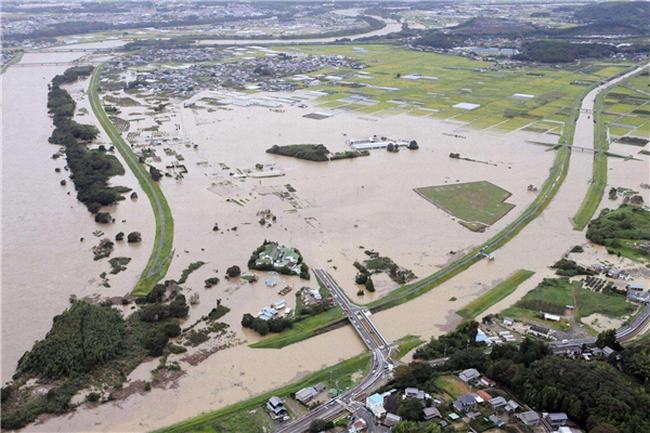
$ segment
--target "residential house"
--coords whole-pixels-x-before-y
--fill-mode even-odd
[[[511,399],[509,400],[508,400],[505,410],[508,412],[516,412],[520,407],[520,405],[515,401]]]
[[[501,396],[498,396],[488,401],[490,404],[493,410],[495,410],[503,408],[507,405],[507,402],[505,398]]]
[[[556,322],[560,322],[561,318],[559,315],[552,314],[548,313],[543,313],[543,316],[544,320],[552,321]]]
[[[366,398],[366,406],[373,414],[377,418],[381,418],[386,415],[386,411],[384,407],[384,395],[376,393]]]
[[[489,378],[485,376],[480,376],[482,377],[478,380],[478,384],[481,386],[488,387],[494,387],[496,384],[496,382]]]
[[[433,407],[424,407],[423,410],[424,420],[430,420],[436,418],[442,418],[442,416],[440,412],[437,408]]]
[[[529,334],[548,339],[551,338],[554,333],[551,329],[537,325],[533,324],[531,324],[528,331]]]
[[[272,304],[272,308],[278,311],[284,310],[286,308],[287,304],[286,300],[282,299],[279,299]]]
[[[603,354],[604,357],[608,358],[616,352],[615,350],[608,346],[606,346],[602,348]]]
[[[556,429],[567,424],[568,420],[568,416],[562,412],[557,413],[548,413],[544,415],[544,421],[553,428]]]
[[[367,424],[365,420],[361,418],[357,418],[348,429],[348,433],[361,433],[367,430]]]
[[[501,427],[506,423],[501,419],[495,415],[491,415],[489,418],[489,419],[495,426],[500,428]]]
[[[401,421],[401,417],[395,414],[389,413],[388,412],[382,422],[382,424],[386,426],[391,428]]]
[[[644,286],[640,283],[634,283],[627,285],[627,299],[632,302],[643,303],[650,303],[650,292],[644,292]]]
[[[477,379],[480,377],[480,373],[475,369],[473,368],[463,370],[458,376],[463,382],[468,383]]]
[[[453,406],[457,411],[462,412],[467,412],[472,410],[476,405],[476,400],[474,395],[470,393],[458,397],[458,399],[453,402]]]
[[[424,400],[427,396],[427,395],[424,391],[414,387],[407,387],[404,391],[404,396],[402,396],[406,399],[413,399]]]
[[[485,401],[489,401],[493,398],[488,392],[483,390],[479,390],[478,392],[477,390],[477,395],[480,397]]]
[[[284,401],[280,398],[276,396],[272,396],[266,403],[266,407],[272,419],[282,419],[289,414],[284,406]]]
[[[531,410],[531,411],[522,412],[522,413],[516,415],[516,416],[524,425],[529,426],[533,426],[537,425],[541,422],[541,418],[537,412]]]
[[[316,385],[311,387],[306,387],[296,392],[295,397],[300,403],[306,404],[310,401],[317,395],[325,389],[325,384],[320,383]]]

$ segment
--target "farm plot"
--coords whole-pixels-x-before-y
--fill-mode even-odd
[[[414,189],[417,193],[447,213],[461,220],[461,224],[474,231],[483,231],[485,227],[494,224],[512,209],[514,205],[506,202],[511,193],[487,181],[425,187]]]
[[[302,46],[282,49],[309,54],[337,54],[354,58],[364,65],[363,69],[341,68],[327,68],[312,75],[321,79],[321,84],[315,88],[328,93],[317,102],[328,108],[343,108],[381,116],[405,113],[460,122],[474,129],[494,129],[505,132],[529,127],[543,121],[553,121],[556,134],[568,118],[571,104],[581,95],[585,87],[596,83],[603,78],[622,72],[631,65],[619,63],[563,70],[547,67],[501,69],[491,62],[471,60],[463,57],[419,52],[389,45],[364,45],[362,49],[352,46]],[[361,105],[350,102],[360,98],[371,100],[375,103]]]

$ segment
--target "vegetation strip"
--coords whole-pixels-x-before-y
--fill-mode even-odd
[[[103,65],[99,65],[94,72],[89,87],[89,98],[94,113],[113,144],[118,150],[137,179],[141,187],[149,199],[155,216],[156,226],[156,235],[151,255],[133,291],[134,296],[142,296],[148,294],[156,283],[164,277],[172,260],[173,234],[173,219],[171,211],[164,195],[157,183],[153,181],[145,167],[140,163],[138,158],[121,136],[109,119],[98,96],[99,76]]]
[[[604,120],[602,115],[603,103],[608,91],[600,93],[595,99],[593,115],[595,121],[594,132],[594,149],[593,170],[592,181],[589,186],[587,193],[578,210],[572,220],[575,230],[582,231],[590,221],[597,209],[604,193],[607,182],[607,152],[609,145]]]
[[[212,429],[205,424],[212,423],[216,423],[220,420],[224,420],[250,410],[265,403],[272,396],[284,397],[299,390],[304,387],[320,382],[328,383],[331,378],[351,375],[360,370],[367,372],[370,365],[370,353],[364,353],[309,375],[298,381],[283,387],[257,396],[252,398],[218,410],[206,413],[163,429],[156,430],[154,433],[182,433],[190,431],[220,431]]]
[[[595,123],[594,132],[594,152],[592,183],[591,181],[588,191],[581,205],[573,219],[574,229],[580,231],[584,229],[592,218],[601,202],[607,183],[607,161],[609,145],[609,141],[603,113],[604,103],[605,99],[612,89],[610,88],[597,95],[594,104],[593,115]]]
[[[10,61],[4,64],[0,67],[0,74],[2,74],[12,65],[19,63],[23,56],[24,52],[25,51],[20,51],[16,53],[16,54]]]
[[[512,274],[503,281],[456,313],[465,319],[470,320],[475,318],[486,310],[512,293],[525,281],[535,274],[533,271],[522,269]]]

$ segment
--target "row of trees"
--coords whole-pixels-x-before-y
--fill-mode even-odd
[[[242,318],[241,325],[246,328],[252,329],[259,334],[263,336],[269,333],[279,333],[294,326],[293,321],[288,318],[282,318],[278,317],[265,320],[255,317],[248,313],[245,313]]]
[[[99,132],[95,126],[82,124],[73,120],[76,104],[68,92],[59,86],[73,82],[81,77],[88,76],[93,70],[92,66],[71,68],[53,78],[48,95],[48,109],[53,118],[54,129],[49,139],[50,143],[64,145],[66,158],[77,193],[77,198],[93,213],[98,212],[102,206],[107,206],[123,199],[122,193],[127,192],[129,188],[108,186],[108,181],[111,176],[124,174],[124,169],[115,157],[106,153],[105,149],[88,150],[85,145],[95,139]]]

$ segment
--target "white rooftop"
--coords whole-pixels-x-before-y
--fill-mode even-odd
[[[471,110],[469,111],[476,109],[480,107],[480,104],[476,104],[472,103],[463,102],[454,105],[453,108],[456,108],[466,110]]]

